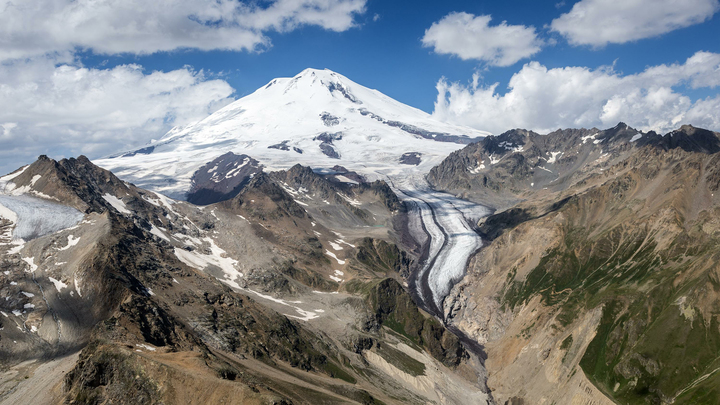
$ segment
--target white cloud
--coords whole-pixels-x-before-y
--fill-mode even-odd
[[[487,15],[476,16],[464,13],[451,13],[432,25],[425,33],[422,42],[425,47],[432,47],[436,53],[456,55],[464,60],[474,59],[486,62],[490,65],[501,66],[509,66],[522,59],[530,57],[541,50],[543,42],[537,38],[535,28],[521,25],[509,25],[504,21],[498,25],[490,26],[491,16]]]
[[[623,43],[656,36],[678,29],[704,22],[720,9],[720,4],[718,0],[582,0],[574,5],[571,10],[551,22],[551,30],[563,34],[572,45],[589,45],[597,47],[613,43]]]
[[[487,86],[479,86],[477,74],[471,86],[448,82],[442,78],[437,84],[438,96],[433,114],[440,119],[498,133],[514,128],[528,128],[543,133],[563,127],[610,127],[621,121],[643,130],[669,131],[684,123],[688,123],[713,130],[720,131],[720,96],[693,101],[677,88],[714,88],[720,86],[720,53],[698,52],[681,64],[653,66],[635,75],[621,75],[609,67],[594,70],[584,67],[569,67],[549,69],[537,62],[528,63],[510,79],[508,90],[504,95],[497,92],[498,83]]]
[[[0,60],[32,57],[50,52],[71,51],[75,49],[92,49],[95,53],[108,54],[126,53],[143,54],[187,48],[206,50],[258,50],[270,46],[270,39],[264,34],[269,31],[287,32],[303,25],[313,25],[334,31],[344,31],[354,26],[354,17],[365,10],[366,0],[277,0],[270,2],[254,2],[244,3],[234,0],[38,0],[29,1],[0,0]]]
[[[366,0],[271,0],[267,1],[209,0],[0,0],[0,143],[0,172],[11,170],[43,153],[59,157],[85,154],[96,157],[141,144],[161,135],[172,127],[201,119],[233,100],[233,89],[226,81],[206,77],[205,73],[188,67],[166,72],[146,72],[141,66],[132,64],[111,68],[85,68],[74,58],[78,50],[89,50],[96,54],[146,54],[183,49],[250,51],[263,50],[270,46],[269,32],[288,32],[307,24],[338,32],[355,27],[355,16],[365,12]]]
[[[57,59],[40,57],[0,65],[0,172],[7,172],[35,159],[40,153],[58,157],[85,154],[96,157],[134,146],[141,145],[177,125],[182,125],[202,118],[232,101],[233,88],[224,80],[208,78],[202,71],[195,71],[188,67],[166,72],[147,72],[137,65],[123,65],[108,69],[90,69],[74,64],[61,63],[56,66]]]

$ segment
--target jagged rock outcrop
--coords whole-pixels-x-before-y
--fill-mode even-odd
[[[191,188],[187,196],[187,201],[199,205],[205,205],[229,199],[237,195],[244,186],[256,175],[262,171],[262,165],[257,161],[246,155],[239,155],[229,152],[200,167],[193,175],[191,182]]]

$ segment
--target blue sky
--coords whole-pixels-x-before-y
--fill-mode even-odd
[[[502,2],[476,1],[276,0],[245,4],[234,0],[159,0],[155,2],[128,0],[120,6],[108,0],[38,0],[29,6],[6,3],[0,15],[0,165],[0,171],[7,172],[43,153],[56,157],[84,154],[94,158],[158,138],[171,127],[200,119],[220,107],[251,92],[276,77],[290,77],[308,67],[328,68],[444,120],[498,133],[517,126],[546,132],[558,127],[611,126],[621,120],[640,129],[666,131],[685,122],[720,131],[720,29],[718,0],[654,0],[510,1]]]
[[[262,52],[207,51],[186,50],[160,53],[147,56],[125,55],[121,56],[89,55],[82,61],[89,66],[97,66],[99,62],[108,61],[108,66],[137,62],[149,70],[173,70],[188,64],[195,68],[224,73],[222,77],[236,90],[237,98],[248,94],[276,77],[291,77],[308,67],[332,69],[365,86],[377,89],[398,100],[431,113],[437,94],[435,84],[443,75],[451,81],[468,82],[475,71],[481,71],[484,81],[489,83],[500,82],[500,91],[504,92],[509,79],[526,61],[535,60],[548,67],[583,66],[594,68],[615,63],[615,69],[626,74],[637,73],[649,66],[683,61],[698,51],[720,52],[720,23],[715,19],[654,37],[623,44],[611,44],[597,49],[590,46],[571,46],[559,35],[545,28],[551,21],[572,8],[573,2],[558,7],[556,1],[538,1],[518,0],[502,2],[490,1],[375,1],[367,1],[367,11],[357,18],[358,26],[340,33],[330,32],[317,26],[306,26],[289,33],[269,32],[273,46]],[[477,15],[492,15],[492,25],[505,21],[509,24],[537,27],[540,36],[558,41],[532,57],[506,67],[490,67],[479,61],[437,54],[421,44],[422,35],[432,24],[452,12],[465,12]],[[705,97],[718,91],[692,91],[694,97]]]

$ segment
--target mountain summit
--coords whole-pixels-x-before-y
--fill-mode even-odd
[[[401,103],[377,91],[362,86],[337,73],[327,70],[306,69],[292,78],[278,78],[252,93],[221,109],[203,120],[185,127],[173,129],[157,142],[97,161],[99,165],[138,185],[176,197],[184,197],[190,187],[192,174],[200,167],[228,151],[252,156],[270,169],[288,168],[296,163],[329,168],[339,164],[372,177],[376,173],[397,169],[398,163],[413,166],[419,165],[428,169],[459,147],[488,134],[474,129],[439,122],[425,112]]]

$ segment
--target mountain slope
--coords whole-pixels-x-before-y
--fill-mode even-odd
[[[339,74],[326,70],[307,69],[294,77],[275,79],[253,93],[225,107],[203,120],[183,128],[173,129],[157,142],[95,162],[99,165],[111,170],[120,177],[141,187],[164,193],[175,198],[184,198],[191,188],[191,178],[197,169],[226,152],[248,155],[272,170],[288,168],[297,163],[316,168],[331,168],[337,164],[375,178],[378,171],[396,171],[400,168],[416,169],[416,163],[427,170],[452,151],[486,133],[472,129],[438,122],[426,113],[398,102],[380,93],[357,84]],[[409,161],[406,154],[415,157]]]
[[[311,214],[312,205],[347,214],[348,220],[333,218],[334,224],[389,220],[397,202],[382,183],[358,185],[333,182],[299,165],[288,172],[258,173],[232,199],[202,207],[172,200],[124,182],[82,157],[58,162],[43,157],[31,165],[2,179],[6,201],[42,200],[80,213],[79,217],[21,241],[12,234],[28,218],[2,205],[3,239],[0,243],[0,293],[0,348],[5,372],[0,380],[0,402],[31,394],[40,387],[58,402],[87,403],[208,403],[377,403],[476,402],[487,399],[478,358],[464,350],[444,327],[417,309],[396,278],[408,268],[410,259],[393,245],[383,241],[341,235],[345,228],[329,227]],[[61,358],[66,376],[43,365]],[[358,203],[351,205],[338,192]]]
[[[477,224],[489,243],[473,258],[467,275],[445,300],[445,312],[453,324],[487,346],[489,385],[498,400],[550,401],[571,398],[578,403],[611,403],[605,396],[621,403],[718,403],[717,377],[720,359],[719,290],[717,285],[720,201],[719,186],[720,134],[687,126],[662,136],[653,133],[645,134],[620,126],[607,130],[564,130],[542,137],[534,134],[513,132],[466,147],[432,171],[433,181],[473,198],[492,200],[500,210]],[[494,144],[525,146],[502,153],[491,151]],[[501,162],[473,171],[478,161],[491,159]],[[553,177],[539,177],[550,170]]]
[[[659,136],[652,132],[644,134],[620,122],[616,127],[604,130],[592,129],[565,129],[542,135],[529,131],[518,129],[508,131],[498,136],[491,136],[453,153],[439,165],[431,169],[427,177],[433,187],[455,193],[460,193],[471,199],[481,200],[487,205],[497,208],[504,208],[521,200],[529,193],[547,189],[557,191],[566,187],[602,165],[625,158],[635,148],[657,140]]]

